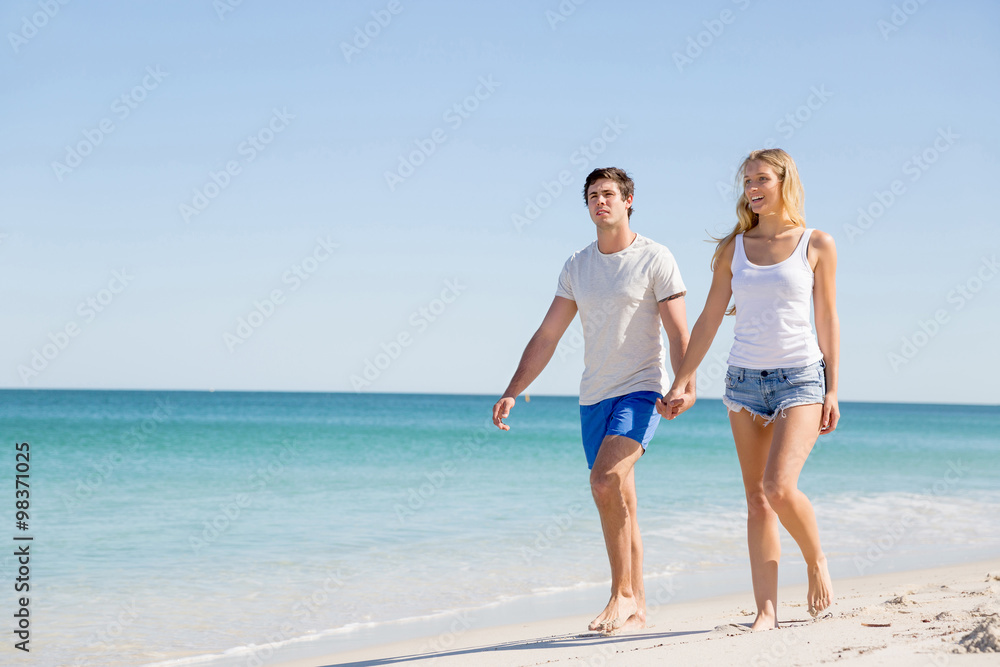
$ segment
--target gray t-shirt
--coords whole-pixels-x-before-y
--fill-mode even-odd
[[[666,371],[666,348],[662,339],[658,302],[685,290],[676,261],[666,247],[638,234],[630,246],[616,253],[604,254],[600,252],[596,241],[567,260],[560,276],[556,295],[576,302],[583,326],[585,345],[585,368],[580,387],[580,405],[591,405],[606,399],[638,391],[652,391],[665,394],[669,386]]]

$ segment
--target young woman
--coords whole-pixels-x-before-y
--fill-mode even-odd
[[[753,586],[757,609],[753,630],[777,628],[778,561],[780,557],[779,520],[798,544],[808,568],[808,610],[814,617],[832,603],[832,586],[811,502],[797,487],[799,474],[818,436],[832,432],[838,423],[837,374],[839,350],[839,323],[835,306],[836,248],[830,234],[806,228],[803,212],[803,191],[793,159],[782,149],[753,150],[739,168],[744,188],[737,204],[738,225],[719,242],[712,261],[713,279],[704,309],[692,331],[689,346],[671,389],[657,406],[663,416],[671,420],[694,404],[694,372],[709,349],[725,314],[735,314],[735,338],[729,359],[724,401],[727,407],[744,482],[748,511],[747,533]],[[814,308],[816,336],[810,323],[810,303]],[[732,295],[736,306],[726,312]]]

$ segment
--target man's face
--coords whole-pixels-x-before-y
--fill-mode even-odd
[[[587,202],[591,218],[595,224],[602,228],[608,228],[627,223],[628,219],[628,210],[632,203],[632,197],[623,200],[617,183],[609,178],[594,182],[587,190]]]

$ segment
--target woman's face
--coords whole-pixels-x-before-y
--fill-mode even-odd
[[[747,163],[744,173],[744,193],[752,211],[759,215],[778,214],[782,212],[784,204],[781,189],[781,180],[771,165],[759,160],[754,160]]]

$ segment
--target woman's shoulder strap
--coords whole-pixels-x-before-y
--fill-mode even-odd
[[[798,253],[803,263],[809,268],[808,253],[808,249],[811,236],[814,229],[810,228],[805,228],[798,247]]]

